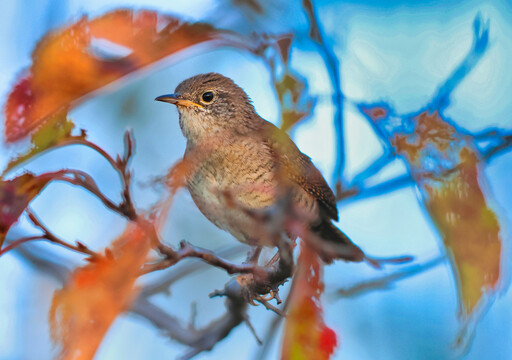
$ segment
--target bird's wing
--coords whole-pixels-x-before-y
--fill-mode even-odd
[[[287,133],[278,128],[271,123],[265,121],[262,127],[262,134],[272,151],[275,153],[280,165],[283,166],[283,173],[287,176],[290,181],[298,185],[317,200],[321,211],[321,217],[325,216],[336,221],[338,220],[338,213],[335,196],[333,192],[320,172],[311,161],[311,159],[300,151],[290,138]]]

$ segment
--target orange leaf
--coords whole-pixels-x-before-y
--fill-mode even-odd
[[[33,63],[30,69],[17,83],[8,98],[5,108],[5,137],[8,142],[15,141],[23,137],[58,111],[66,110],[76,105],[82,97],[120,78],[125,75],[196,44],[220,38],[227,33],[217,30],[210,25],[199,23],[193,24],[182,22],[175,17],[161,14],[148,10],[116,10],[90,20],[85,17],[66,28],[48,34],[40,41],[32,55]],[[98,40],[124,47],[128,53],[121,56],[106,56],[94,51]]]
[[[320,297],[323,290],[323,284],[321,280],[322,264],[316,252],[312,250],[302,242],[298,265],[294,280],[290,309],[286,318],[284,337],[282,349],[282,360],[327,360],[331,358],[337,345],[337,337],[335,332],[324,324]]]
[[[493,210],[488,206],[485,192],[487,186],[477,150],[469,137],[458,132],[456,128],[437,113],[425,111],[414,117],[397,120],[397,116],[389,116],[389,110],[385,107],[380,106],[363,110],[386,136],[396,152],[404,157],[408,164],[412,175],[420,191],[423,202],[439,232],[445,246],[452,259],[458,284],[460,313],[464,317],[470,316],[481,302],[486,294],[490,295],[499,287],[501,255],[502,249],[499,223]]]
[[[0,180],[0,248],[9,229],[18,219],[33,198],[38,195],[51,179],[43,175],[38,177],[30,173],[26,173],[11,180]]]
[[[74,271],[67,283],[62,289],[55,292],[50,311],[50,324],[53,339],[62,345],[61,358],[75,360],[92,358],[111,324],[118,315],[129,307],[136,294],[135,281],[140,274],[140,269],[147,257],[154,234],[150,224],[140,222],[130,223],[123,234],[113,242],[111,249],[106,256],[92,258],[90,263]]]
[[[309,96],[306,80],[288,70],[287,70],[281,78],[277,81],[274,84],[281,107],[281,129],[288,131],[299,122],[311,115],[315,100]]]

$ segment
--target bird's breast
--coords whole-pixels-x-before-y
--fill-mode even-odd
[[[262,211],[275,204],[279,186],[274,159],[265,147],[250,141],[235,143],[230,143],[213,150],[203,153],[199,156],[194,156],[194,163],[187,181],[187,186],[196,205],[207,218],[217,226],[230,232],[241,241],[248,242],[252,236],[250,228],[254,226],[250,213],[256,211]],[[193,148],[188,153],[193,153]]]

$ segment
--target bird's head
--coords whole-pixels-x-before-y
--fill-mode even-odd
[[[231,79],[216,73],[208,73],[194,76],[185,80],[178,85],[173,94],[159,96],[154,100],[170,103],[176,105],[179,113],[180,126],[184,135],[189,141],[196,142],[211,136],[217,136],[222,133],[229,136],[235,133],[244,134],[255,128],[260,118],[255,112],[253,105],[244,90],[234,83]]]

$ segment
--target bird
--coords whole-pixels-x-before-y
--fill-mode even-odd
[[[365,253],[332,223],[339,220],[335,196],[325,179],[309,157],[301,152],[287,133],[259,116],[246,92],[231,79],[217,73],[206,73],[191,77],[181,82],[176,88],[174,93],[158,96],[155,100],[176,105],[179,115],[179,125],[186,140],[184,160],[191,163],[185,182],[194,202],[203,215],[219,228],[227,231],[239,241],[259,249],[263,246],[277,246],[274,237],[265,236],[258,214],[264,214],[280,208],[293,213],[302,225],[297,227],[297,222],[277,222],[284,227],[281,232],[288,239],[307,238],[323,260],[328,263],[337,259],[358,262],[366,259]]]

